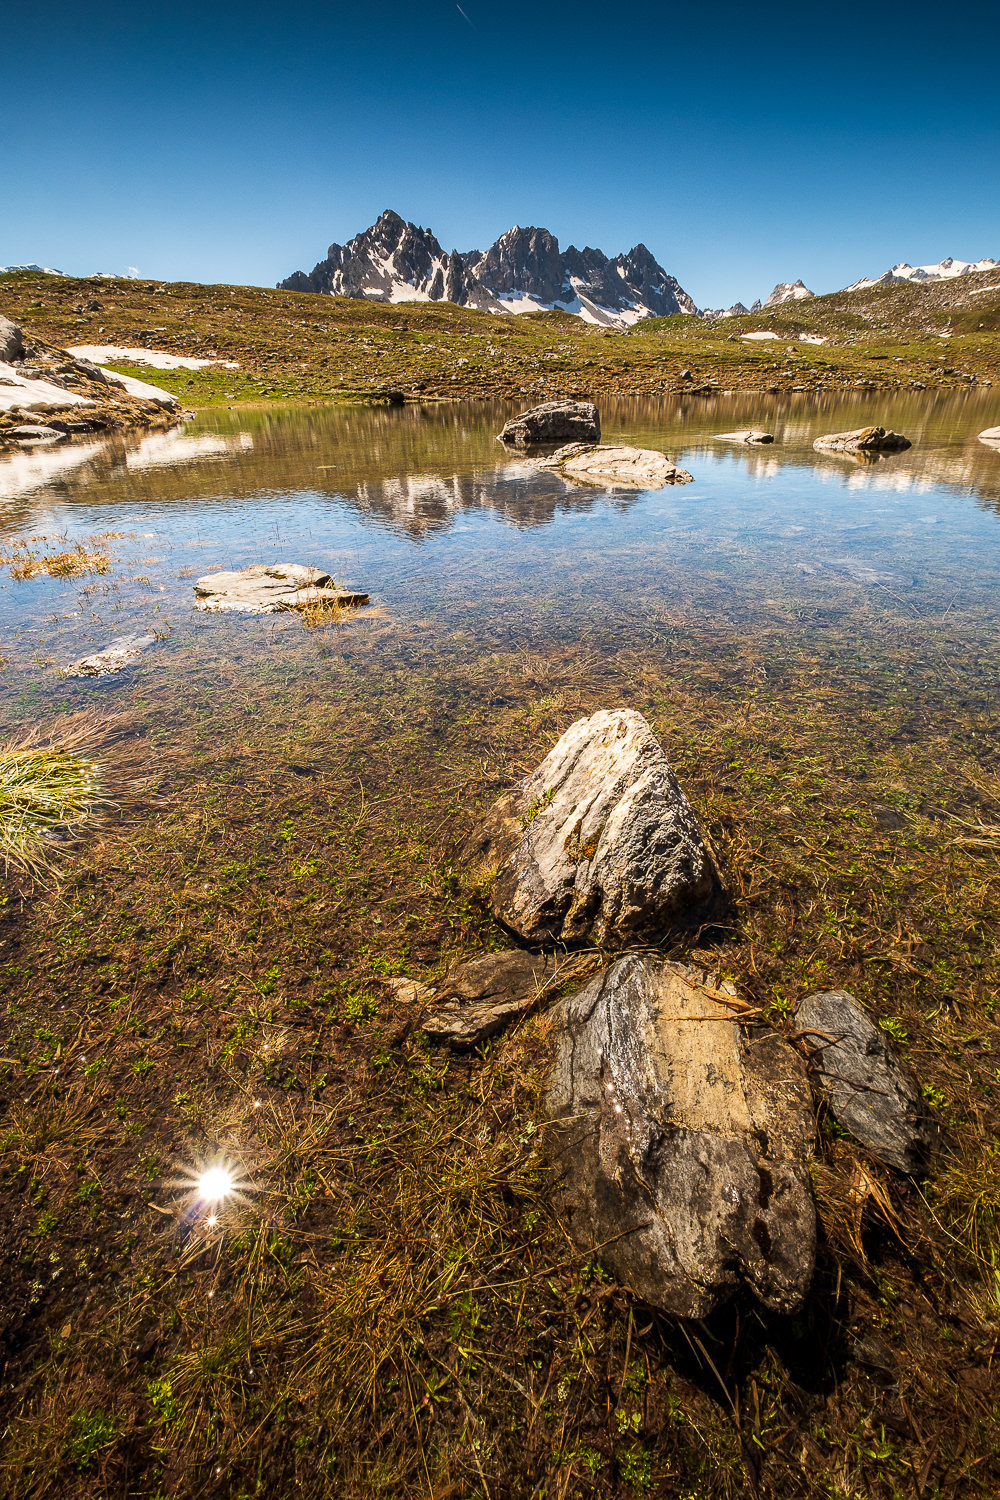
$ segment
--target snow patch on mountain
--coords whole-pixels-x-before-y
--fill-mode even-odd
[[[1000,262],[989,257],[975,262],[966,262],[949,257],[936,264],[924,266],[913,266],[905,262],[898,263],[880,276],[873,278],[862,278],[843,290],[851,292],[866,289],[874,286],[896,282],[931,282],[951,279],[980,271],[1000,269]]]

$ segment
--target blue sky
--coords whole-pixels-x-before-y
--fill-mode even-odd
[[[896,262],[1000,256],[1000,90],[996,77],[1000,13],[987,6],[959,13],[937,5],[807,4],[595,4],[562,0],[409,0],[192,6],[48,1],[43,11],[8,7],[3,20],[4,88],[0,141],[5,179],[0,217],[0,264],[39,261],[78,274],[136,266],[146,277],[270,285],[371,223],[386,206],[433,230],[447,249],[484,247],[513,223],[546,225],[565,244],[595,245],[612,254],[642,240],[702,306],[765,295],[776,281],[801,278],[821,293]]]

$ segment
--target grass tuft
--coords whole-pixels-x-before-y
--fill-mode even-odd
[[[93,822],[110,802],[103,788],[99,766],[85,748],[93,738],[96,725],[89,719],[82,724],[71,725],[45,743],[38,743],[34,732],[0,746],[0,857],[6,870],[38,875],[50,870],[53,845]]]

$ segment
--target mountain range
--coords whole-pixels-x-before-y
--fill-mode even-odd
[[[561,309],[596,324],[622,328],[648,317],[700,312],[691,298],[642,243],[612,259],[594,248],[560,250],[558,240],[545,228],[514,226],[485,251],[446,252],[431,231],[409,223],[392,211],[385,211],[374,225],[343,245],[333,244],[310,274],[299,271],[280,283],[281,288],[389,302],[445,300],[495,313],[509,313]]]

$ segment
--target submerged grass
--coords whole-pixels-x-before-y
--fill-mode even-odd
[[[170,747],[169,799],[85,843],[56,890],[0,912],[0,971],[11,994],[2,1051],[0,1271],[5,1287],[1,1488],[13,1497],[196,1496],[590,1497],[961,1500],[1000,1489],[992,1352],[1000,1329],[990,1268],[1000,1067],[1000,870],[992,842],[967,832],[1000,825],[992,655],[955,684],[919,631],[870,612],[818,642],[678,625],[650,640],[492,649],[383,623],[333,636],[291,631],[265,661],[194,661],[152,705],[137,695],[128,717],[148,759]],[[550,1039],[544,1013],[468,1057],[430,1050],[409,1003],[384,981],[404,973],[431,983],[453,956],[505,944],[454,852],[483,809],[582,714],[621,703],[648,716],[710,836],[734,905],[731,925],[673,949],[733,978],[743,998],[791,1034],[796,1000],[813,989],[846,986],[889,1028],[941,1123],[941,1150],[920,1190],[877,1165],[827,1118],[817,1126],[815,1184],[822,1228],[815,1291],[796,1318],[777,1317],[741,1298],[699,1325],[652,1314],[569,1244],[547,1201],[538,1096]],[[177,1186],[206,1160],[232,1162],[245,1188],[214,1212]]]

